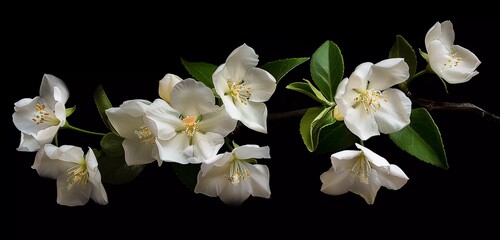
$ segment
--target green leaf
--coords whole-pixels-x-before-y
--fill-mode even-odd
[[[214,73],[217,68],[217,66],[215,65],[203,62],[190,62],[181,58],[181,61],[186,70],[190,73],[189,74],[197,80],[200,81],[206,85],[207,87],[212,88],[214,87],[212,78],[212,74]]]
[[[70,108],[66,108],[65,111],[66,117],[68,117],[72,115],[76,109],[76,105]]]
[[[413,109],[410,117],[411,123],[406,127],[395,133],[389,134],[390,138],[398,147],[419,159],[425,162],[439,167],[444,169],[448,169],[447,159],[442,140],[439,130],[431,116],[424,108],[419,108],[417,109]]]
[[[112,125],[109,121],[108,117],[105,112],[105,110],[110,108],[113,106],[112,105],[107,96],[102,86],[103,85],[99,85],[95,91],[94,94],[94,101],[96,105],[100,115],[103,122],[106,126],[107,128],[116,133],[116,132]]]
[[[336,122],[332,115],[332,107],[328,107],[316,107],[308,109],[301,120],[300,125],[300,132],[305,145],[310,152],[314,152],[316,150],[319,140],[320,133],[323,128]]]
[[[299,92],[308,96],[314,100],[318,102],[323,103],[323,100],[320,100],[315,94],[308,83],[304,82],[293,82],[286,86],[287,89]]]
[[[410,76],[411,76],[415,75],[417,66],[417,60],[416,55],[414,50],[411,46],[401,35],[397,35],[396,40],[389,53],[389,58],[404,58],[405,62],[408,64],[409,68],[409,72]]]
[[[429,62],[428,54],[424,52],[419,48],[419,52],[422,57],[423,58],[425,58],[423,59],[427,61],[425,62]]]
[[[115,184],[122,184],[127,183],[135,179],[142,171],[145,165],[138,165],[128,166],[125,161],[124,155],[116,156],[110,156],[103,152],[102,151],[97,159],[98,163],[98,168],[101,174],[102,182],[106,183]]]
[[[267,71],[273,76],[275,77],[277,83],[289,72],[296,67],[301,64],[305,62],[310,59],[307,57],[303,58],[291,58],[278,60],[270,62],[267,63],[261,66],[261,68]]]
[[[327,41],[320,46],[312,56],[310,69],[312,78],[314,82],[329,101],[333,101],[334,96],[337,88],[343,77],[344,67],[343,58],[341,52],[339,48],[336,44],[331,41]]]
[[[171,165],[182,183],[189,189],[187,190],[193,191],[197,183],[197,177],[200,170],[200,164],[187,164],[185,165],[177,163],[172,163],[172,165]]]
[[[343,150],[350,147],[354,145],[358,139],[345,125],[344,121],[338,121],[333,124],[328,126],[327,126],[321,130],[320,134],[319,143],[316,152],[321,154],[322,153],[332,152],[333,153]]]
[[[124,150],[122,144],[124,140],[123,138],[119,136],[114,133],[110,132],[111,133],[107,133],[101,140],[100,143],[102,150],[106,155],[111,156],[119,156],[124,154]]]

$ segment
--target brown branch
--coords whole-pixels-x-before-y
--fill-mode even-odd
[[[418,98],[411,99],[415,104],[425,108],[430,111],[435,110],[463,111],[468,112],[472,112],[480,114],[480,116],[488,120],[500,123],[500,116],[498,116],[482,109],[482,108],[470,103],[462,103],[444,102],[434,101],[426,99]]]
[[[268,120],[272,121],[275,120],[281,120],[289,118],[303,116],[308,109],[309,108],[302,108],[304,109],[300,109],[291,111],[274,113],[270,113],[268,117]]]

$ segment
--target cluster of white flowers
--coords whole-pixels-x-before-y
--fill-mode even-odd
[[[183,79],[173,74],[167,74],[159,82],[159,98],[153,101],[138,99],[125,101],[120,106],[107,109],[105,113],[114,129],[124,140],[122,144],[126,163],[130,166],[157,162],[159,166],[164,162],[183,164],[201,164],[194,192],[218,198],[229,205],[239,205],[251,195],[264,198],[270,198],[269,170],[266,165],[257,164],[255,159],[270,158],[270,149],[252,144],[230,147],[230,152],[219,153],[227,136],[236,129],[238,120],[247,127],[258,132],[267,133],[267,108],[265,104],[275,92],[276,80],[269,72],[257,67],[258,57],[253,49],[244,44],[233,51],[224,63],[217,68],[212,76],[214,91],[195,79]],[[69,126],[65,118],[71,113],[64,107],[70,94],[63,81],[47,73],[42,80],[39,96],[32,99],[22,99],[15,103],[13,121],[15,125],[21,132],[19,151],[37,152],[33,166],[41,177],[57,179],[57,203],[72,206],[87,204],[89,198],[100,204],[108,204],[108,198],[102,183],[97,160],[91,147],[85,156],[81,147],[65,145],[59,147],[51,144],[60,128]],[[335,118],[339,121],[344,121],[347,128],[363,141],[377,135],[395,133],[410,124],[412,102],[401,90],[390,87],[404,82],[410,77],[408,64],[401,58],[392,58],[375,63],[361,63],[349,77],[340,82],[335,97]],[[333,195],[343,194],[350,191],[363,197],[367,203],[372,204],[380,187],[397,190],[407,183],[408,177],[401,169],[362,145],[356,144],[357,150],[344,150],[331,155],[332,168],[321,175],[322,192]],[[434,24],[425,37],[429,67],[440,77],[450,83],[463,83],[479,73],[475,70],[480,62],[474,54],[462,47],[453,44],[454,33],[451,21]]]

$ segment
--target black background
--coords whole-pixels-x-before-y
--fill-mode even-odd
[[[156,234],[166,238],[175,233],[188,237],[195,234],[228,238],[260,235],[269,230],[285,235],[302,233],[310,237],[326,234],[333,238],[338,232],[353,236],[365,232],[392,237],[392,229],[404,230],[404,236],[430,236],[432,231],[443,234],[464,233],[487,234],[498,215],[497,193],[499,172],[496,136],[500,133],[499,124],[484,120],[474,113],[436,111],[431,113],[440,128],[450,164],[448,172],[434,167],[405,154],[391,143],[387,136],[373,137],[365,145],[401,168],[411,179],[401,190],[393,191],[381,188],[374,205],[370,206],[360,197],[351,193],[333,197],[321,193],[319,175],[330,168],[329,154],[310,154],[302,143],[298,129],[299,117],[268,124],[269,134],[265,135],[244,129],[235,138],[241,144],[270,145],[272,159],[259,161],[270,167],[272,199],[249,198],[240,208],[227,207],[219,199],[192,193],[183,187],[168,164],[159,168],[154,164],[148,165],[137,179],[125,185],[105,185],[110,203],[103,207],[90,201],[86,206],[73,208],[56,205],[55,180],[40,178],[31,167],[35,153],[16,152],[20,134],[10,122],[8,126],[8,166],[14,167],[13,186],[15,222],[14,234],[20,238],[32,234],[54,238],[85,238],[107,236],[130,237],[134,235],[148,238]],[[326,40],[332,40],[338,44],[344,56],[346,77],[359,64],[366,61],[377,62],[386,58],[397,34],[401,34],[416,48],[423,48],[426,31],[437,21],[452,20],[456,31],[456,43],[473,51],[483,61],[478,69],[480,74],[467,83],[449,86],[449,95],[445,94],[440,81],[429,75],[414,82],[412,86],[414,94],[432,99],[474,103],[496,114],[500,114],[495,71],[498,62],[495,38],[490,34],[496,25],[487,19],[472,19],[453,10],[422,12],[418,14],[374,13],[367,15],[354,9],[342,9],[348,16],[337,16],[320,6],[300,8],[288,13],[258,7],[247,12],[236,6],[233,11],[205,12],[201,14],[183,9],[165,8],[152,12],[128,6],[127,11],[119,8],[93,10],[80,8],[35,10],[27,20],[17,15],[17,25],[12,25],[7,51],[14,54],[7,60],[12,66],[9,70],[8,110],[18,99],[37,96],[40,82],[45,72],[65,80],[71,94],[66,107],[77,105],[77,110],[68,120],[72,125],[95,131],[105,131],[93,102],[92,93],[99,84],[103,85],[112,103],[117,106],[125,100],[139,98],[151,100],[157,98],[158,81],[167,73],[174,73],[184,78],[189,76],[180,63],[180,57],[190,60],[222,64],[232,50],[245,42],[259,54],[261,64],[273,60],[290,57],[308,57]],[[314,106],[314,102],[304,96],[284,89],[288,83],[310,77],[308,63],[296,69],[284,78],[268,104],[269,113]],[[59,143],[95,147],[99,145],[99,138],[61,130]],[[419,70],[425,66],[419,55]]]

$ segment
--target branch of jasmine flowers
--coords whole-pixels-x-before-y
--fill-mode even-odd
[[[500,116],[498,116],[482,109],[482,108],[470,103],[465,103],[443,102],[435,101],[426,99],[418,98],[411,99],[415,104],[425,108],[430,111],[435,110],[463,111],[470,112],[478,113],[482,117],[488,120],[494,121],[495,122],[500,123]]]
[[[268,119],[272,121],[275,120],[281,120],[293,117],[296,117],[303,116],[305,113],[309,108],[302,108],[304,109],[299,109],[285,112],[271,113],[269,114]]]

